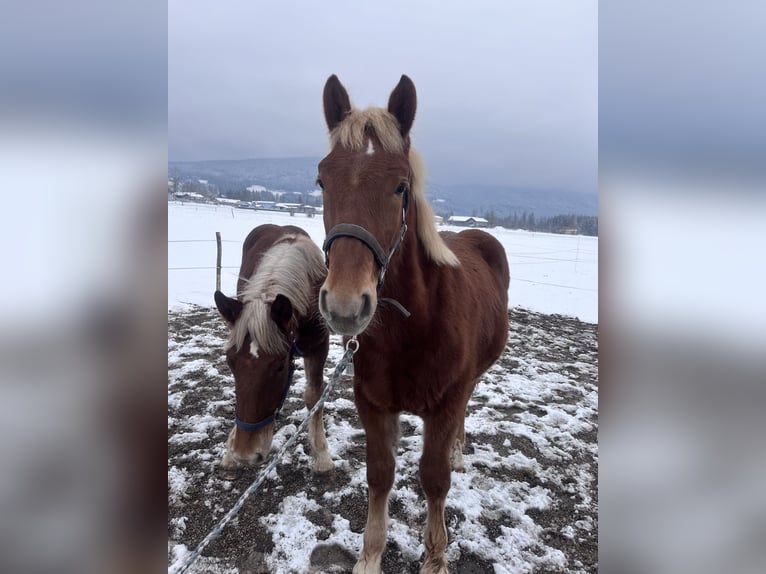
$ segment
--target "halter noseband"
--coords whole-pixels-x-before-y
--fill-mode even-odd
[[[278,420],[280,412],[285,401],[290,387],[293,381],[293,377],[295,369],[295,362],[294,364],[295,355],[303,356],[303,354],[297,346],[295,342],[293,342],[290,349],[290,354],[289,358],[290,364],[287,380],[282,392],[281,398],[277,407],[273,414],[255,423],[244,422],[238,418],[235,406],[235,423],[236,427],[245,431],[252,432],[260,429]]]
[[[377,292],[381,291],[389,263],[394,253],[401,243],[407,230],[406,217],[409,205],[409,191],[403,192],[402,221],[399,233],[396,238],[387,255],[374,235],[364,228],[356,224],[340,223],[331,228],[326,237],[322,248],[325,254],[325,263],[329,269],[329,251],[333,242],[340,237],[349,237],[359,240],[370,249],[380,270],[377,285]],[[380,297],[379,302],[390,304],[406,317],[410,316],[409,312],[399,303],[393,299]]]

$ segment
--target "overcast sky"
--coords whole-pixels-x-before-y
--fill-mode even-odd
[[[269,157],[322,156],[327,152],[327,132],[323,117],[321,95],[326,78],[335,72],[347,88],[355,106],[384,105],[402,73],[411,76],[418,91],[418,109],[412,133],[413,143],[425,157],[432,180],[441,184],[476,183],[596,192],[598,145],[598,29],[596,0],[460,2],[440,1],[317,2],[297,1],[263,2],[244,1],[170,0],[168,16],[168,138],[169,160],[235,159]]]

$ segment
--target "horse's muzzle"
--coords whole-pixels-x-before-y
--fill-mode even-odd
[[[319,305],[320,313],[333,331],[338,334],[349,336],[357,335],[364,331],[372,318],[376,302],[372,300],[376,295],[371,292],[363,292],[359,295],[341,296],[323,286],[320,292]]]

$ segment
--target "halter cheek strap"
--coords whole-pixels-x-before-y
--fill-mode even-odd
[[[290,365],[287,380],[282,392],[279,403],[273,414],[255,423],[244,422],[238,418],[235,407],[235,424],[237,428],[245,431],[252,432],[260,429],[268,425],[277,421],[281,410],[293,381],[293,377],[295,369],[294,359],[296,355],[303,357],[303,354],[297,346],[295,342],[291,346],[289,359]]]

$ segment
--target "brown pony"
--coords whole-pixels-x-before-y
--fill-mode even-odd
[[[227,362],[234,376],[236,395],[235,425],[229,435],[220,468],[224,475],[233,478],[238,468],[260,464],[267,456],[271,446],[275,421],[285,399],[292,380],[294,358],[302,355],[308,382],[303,396],[309,409],[316,403],[323,389],[323,370],[329,347],[329,334],[322,318],[317,311],[317,293],[326,275],[326,268],[320,250],[302,228],[267,224],[253,229],[244,241],[236,299],[227,297],[218,290],[214,296],[217,308],[231,329],[229,339],[225,347]],[[319,408],[309,424],[309,440],[314,459],[313,468],[315,472],[326,472],[332,469],[323,423],[323,409]]]
[[[408,411],[424,419],[424,442],[420,465],[421,484],[427,500],[428,514],[424,537],[425,557],[420,573],[447,573],[445,555],[447,533],[444,520],[445,500],[451,484],[450,465],[462,471],[462,449],[465,441],[464,422],[466,405],[478,379],[501,354],[506,344],[508,328],[507,301],[510,274],[504,249],[494,237],[478,230],[439,234],[424,192],[424,166],[410,144],[409,132],[417,109],[414,83],[404,75],[390,97],[387,108],[355,109],[336,75],[329,77],[324,89],[324,114],[330,133],[331,151],[319,164],[318,184],[323,189],[326,238],[324,247],[329,269],[319,297],[319,309],[333,330],[346,336],[358,336],[359,350],[354,358],[354,392],[356,407],[366,433],[367,478],[369,491],[368,514],[361,552],[353,573],[378,573],[386,541],[389,493],[394,481],[395,455],[399,433],[399,412]]]

